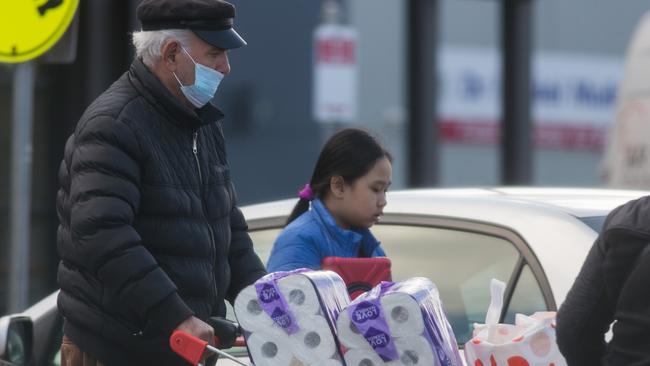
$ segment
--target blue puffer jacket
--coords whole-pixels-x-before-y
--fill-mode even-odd
[[[386,256],[379,243],[368,229],[357,229],[347,230],[343,229],[336,224],[335,220],[321,201],[317,199],[311,202],[311,209],[304,213],[286,227],[275,241],[267,266],[269,272],[281,271],[304,268],[320,269],[323,258],[330,256],[353,258],[358,257],[360,253],[370,253],[363,256]]]

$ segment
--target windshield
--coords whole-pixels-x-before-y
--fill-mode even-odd
[[[580,220],[588,226],[599,234],[600,234],[603,224],[605,220],[606,216],[593,216],[591,217],[579,217]]]

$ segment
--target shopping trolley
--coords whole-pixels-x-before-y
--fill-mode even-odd
[[[170,338],[170,346],[172,350],[194,366],[201,366],[200,362],[206,355],[215,355],[222,356],[244,366],[255,366],[242,361],[218,348],[229,348],[233,346],[244,346],[245,344],[238,324],[222,318],[211,318],[206,322],[213,327],[215,335],[214,342],[215,346],[210,345],[208,342],[183,331],[174,331]]]

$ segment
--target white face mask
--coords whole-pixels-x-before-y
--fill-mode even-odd
[[[201,108],[213,98],[220,83],[224,77],[224,75],[218,71],[195,62],[186,50],[182,47],[183,51],[188,55],[195,65],[195,80],[193,85],[184,86],[173,71],[173,74],[181,86],[181,91],[190,102],[193,105],[197,108]]]

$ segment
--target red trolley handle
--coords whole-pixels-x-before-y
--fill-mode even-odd
[[[238,359],[229,354],[210,345],[205,341],[190,334],[183,331],[178,330],[173,332],[170,338],[170,346],[172,350],[194,366],[198,365],[206,350],[212,353],[214,353],[227,358],[243,366],[253,366]]]

